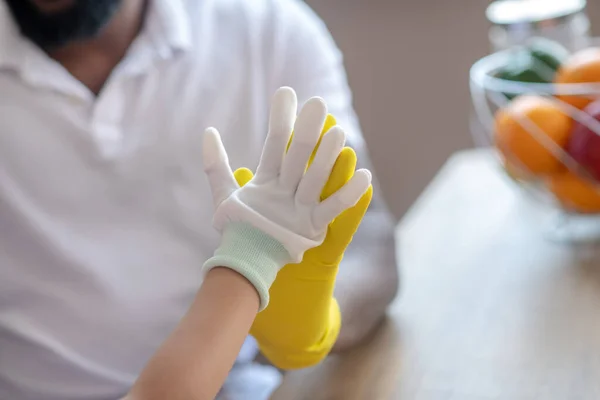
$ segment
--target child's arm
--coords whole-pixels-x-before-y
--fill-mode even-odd
[[[154,356],[144,370],[132,390],[127,400],[168,400],[212,399],[216,396],[236,358],[259,308],[259,296],[253,285],[243,276],[228,268],[215,268],[209,272],[189,311],[179,325]]]

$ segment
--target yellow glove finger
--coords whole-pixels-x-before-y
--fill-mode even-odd
[[[248,183],[253,177],[253,173],[250,169],[246,168],[239,168],[234,172],[234,176],[238,184],[242,187]]]
[[[340,153],[335,163],[331,173],[321,195],[321,202],[332,195],[344,186],[351,178],[354,174],[357,162],[357,158],[356,154],[352,148],[345,147]]]
[[[352,240],[354,234],[358,228],[368,208],[372,198],[372,187],[367,191],[355,206],[345,211],[330,224],[326,238],[321,246],[310,250],[305,254],[305,259],[311,259],[316,260],[325,265],[336,265],[340,262],[345,250]],[[355,152],[350,148],[346,147],[341,152],[334,166],[328,181],[322,193],[321,198],[323,200],[330,196],[348,182],[353,175],[356,167],[357,159]]]

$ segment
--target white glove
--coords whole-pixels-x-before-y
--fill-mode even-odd
[[[310,168],[306,169],[310,157],[317,144],[327,116],[327,107],[321,98],[310,99],[301,111],[294,125],[297,106],[296,94],[291,88],[280,88],[274,96],[267,138],[256,174],[252,180],[241,189],[237,183],[228,162],[228,158],[217,130],[210,127],[205,133],[203,147],[204,168],[211,187],[215,208],[214,227],[223,233],[223,240],[233,239],[227,230],[235,230],[235,250],[230,244],[226,254],[221,251],[220,260],[211,259],[205,266],[205,270],[215,267],[219,261],[241,263],[240,251],[250,254],[260,253],[260,262],[266,263],[265,257],[270,259],[268,271],[256,264],[250,272],[246,266],[221,265],[238,270],[256,286],[263,301],[268,301],[268,290],[280,268],[287,264],[300,262],[305,251],[321,244],[324,240],[329,223],[343,211],[355,205],[371,184],[371,173],[366,170],[358,170],[351,180],[335,194],[321,202],[320,194],[345,143],[345,132],[337,125],[324,135]],[[295,133],[287,154],[286,149],[293,129]],[[257,229],[262,235],[261,240],[256,240]],[[271,257],[264,255],[265,250],[271,251]]]

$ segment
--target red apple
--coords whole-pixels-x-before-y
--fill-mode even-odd
[[[576,121],[567,146],[567,151],[571,157],[581,165],[595,179],[600,181],[600,136],[593,131],[588,126]],[[590,104],[584,111],[600,122],[600,100]]]

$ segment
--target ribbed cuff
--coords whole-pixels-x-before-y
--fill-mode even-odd
[[[220,247],[215,252],[215,254],[203,266],[204,275],[214,267],[225,267],[236,271],[248,279],[256,289],[260,297],[260,312],[269,304],[269,290],[275,279],[279,270],[291,260],[290,255],[281,243],[251,225],[239,222],[240,223],[230,223],[224,228]]]

